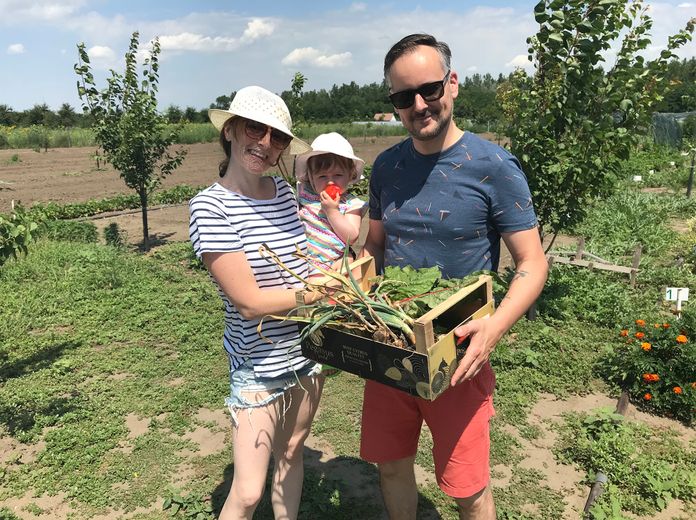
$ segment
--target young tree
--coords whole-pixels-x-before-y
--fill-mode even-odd
[[[296,72],[291,81],[291,90],[282,92],[281,96],[286,103],[290,112],[295,130],[305,122],[304,111],[303,96],[302,91],[307,81],[306,76],[299,72]]]
[[[107,87],[101,91],[97,89],[84,43],[78,44],[79,62],[74,67],[79,79],[77,84],[84,111],[92,115],[96,140],[103,150],[105,159],[118,170],[126,185],[137,192],[140,198],[142,213],[144,249],[149,250],[149,238],[147,217],[148,197],[167,175],[171,174],[183,161],[187,151],[181,149],[171,152],[170,147],[176,140],[178,129],[167,131],[167,119],[157,112],[158,75],[160,46],[157,38],[152,43],[152,48],[144,62],[141,79],[137,71],[138,32],[134,32],[125,59],[125,72],[121,74],[111,70],[111,77],[107,79]]]
[[[510,82],[500,88],[499,95],[508,121],[512,152],[518,157],[527,176],[540,222],[540,233],[557,233],[582,221],[590,204],[597,198],[610,194],[614,188],[620,161],[627,158],[639,135],[647,130],[653,108],[669,86],[664,75],[669,61],[675,57],[674,51],[691,40],[695,20],[690,20],[684,29],[669,38],[666,47],[655,60],[648,61],[640,54],[651,45],[650,32],[652,21],[641,1],[621,0],[542,0],[534,8],[535,19],[540,25],[536,35],[528,39],[530,59],[536,70],[531,77],[521,70],[512,75]],[[612,65],[603,67],[612,49],[616,52]]]

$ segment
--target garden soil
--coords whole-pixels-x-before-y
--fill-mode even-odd
[[[39,152],[31,150],[0,150],[0,213],[9,213],[13,200],[28,206],[36,202],[82,202],[131,192],[112,168],[96,161],[94,148],[62,148]],[[563,492],[566,498],[565,519],[579,519],[589,490],[582,482],[584,475],[569,466],[558,464],[550,450],[556,437],[551,425],[561,420],[561,414],[570,411],[588,411],[600,407],[615,408],[617,402],[605,395],[573,396],[564,402],[551,395],[542,396],[530,413],[529,422],[540,426],[542,434],[531,442],[515,431],[511,431],[525,448],[526,458],[520,462],[521,466],[539,471],[546,485]],[[331,445],[312,434],[308,440],[306,450],[307,464],[345,482],[348,492],[381,509],[376,473],[367,474],[345,458],[336,456]],[[162,184],[167,187],[183,184],[194,186],[209,185],[217,180],[217,163],[223,158],[217,143],[187,145],[188,154],[183,164]],[[152,208],[148,215],[151,240],[155,245],[188,239],[188,207],[184,205]],[[230,427],[224,410],[200,410],[199,414],[209,423],[216,424],[210,429],[202,428],[188,434],[187,439],[199,445],[197,456],[230,450]],[[50,519],[63,520],[72,514],[68,498],[64,495],[35,497],[31,491],[22,497],[12,498],[2,504],[23,519],[42,519],[23,509],[32,502],[50,513]],[[100,229],[114,221],[127,233],[128,241],[135,247],[142,242],[142,223],[139,210],[100,215],[91,219]],[[356,154],[371,164],[379,152],[400,140],[396,137],[384,138],[351,139]],[[686,443],[696,437],[695,431],[670,420],[643,414],[630,405],[626,416],[648,424],[677,429]],[[12,438],[0,437],[0,458],[14,457],[26,461],[34,459],[40,446],[23,449]],[[147,420],[128,415],[125,420],[131,442],[147,430]],[[493,467],[493,485],[505,486],[511,470],[504,465]],[[668,520],[682,513],[679,502],[675,501],[668,510],[653,516],[651,520]],[[417,466],[416,475],[420,485],[434,482],[434,474]],[[125,514],[116,510],[95,518],[130,518],[148,510],[139,510]],[[178,473],[181,479],[186,480],[187,470],[185,462]],[[162,503],[158,498],[149,510],[159,511]],[[502,265],[509,265],[509,254],[503,254]],[[560,243],[571,243],[573,238],[563,237]],[[185,457],[194,453],[181,453]]]
[[[0,213],[10,213],[13,201],[28,207],[37,202],[52,202],[61,203],[82,202],[125,194],[133,194],[113,168],[103,163],[103,157],[97,162],[96,148],[57,148],[38,151],[28,149],[12,150],[0,150]],[[224,156],[218,143],[185,145],[188,153],[181,166],[163,181],[163,188],[169,188],[177,185],[206,186],[218,180],[217,166]],[[152,245],[188,240],[188,208],[186,204],[165,207],[152,207],[148,213],[148,228]],[[128,242],[134,245],[142,244],[143,236],[142,216],[139,209],[111,214],[104,214],[91,218],[100,231],[114,221],[125,234]],[[387,147],[400,141],[399,137],[368,138],[350,139],[356,154],[365,160],[367,164],[372,164],[377,155]]]

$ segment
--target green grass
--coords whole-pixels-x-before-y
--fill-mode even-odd
[[[197,419],[200,409],[221,410],[228,385],[227,362],[221,347],[222,317],[220,300],[189,244],[171,244],[144,255],[95,243],[92,230],[74,226],[56,226],[46,229],[27,257],[5,263],[0,272],[0,434],[38,452],[34,458],[0,457],[0,501],[32,491],[41,494],[65,493],[78,519],[113,511],[131,512],[140,507],[153,509],[132,518],[171,518],[160,506],[164,497],[182,495],[190,506],[209,505],[219,512],[232,479],[233,461],[229,448],[207,456],[189,453],[197,446],[183,436],[200,426],[224,432],[229,443],[230,431]],[[645,247],[637,288],[631,289],[625,276],[556,266],[539,303],[539,318],[533,322],[520,320],[491,355],[497,378],[496,411],[491,430],[491,463],[509,468],[509,483],[494,488],[499,519],[563,519],[563,497],[542,482],[538,473],[518,467],[525,457],[524,442],[543,437],[545,428],[527,418],[543,392],[562,398],[594,392],[617,392],[598,379],[598,363],[624,321],[659,307],[662,285],[696,286],[692,241],[678,236],[666,227],[670,218],[695,218],[694,202],[672,195],[639,194],[632,190],[594,207],[584,225],[593,252],[618,259],[639,240]],[[376,468],[358,459],[363,380],[345,372],[328,381],[312,433],[333,450],[337,458],[308,466],[301,518],[380,518],[381,512]],[[662,471],[661,461],[693,460],[693,447],[676,444],[666,437],[637,428],[625,428],[623,446],[635,446]],[[555,452],[560,459],[592,473],[597,454],[590,445],[572,443],[582,436],[582,423],[568,419]],[[453,503],[433,483],[420,487],[419,518],[458,518]],[[614,486],[603,500],[617,500],[633,511],[653,511],[658,504],[649,492]],[[425,471],[432,472],[431,437],[424,427],[416,461]],[[150,422],[145,433],[131,439],[125,418],[130,415]],[[636,461],[621,457],[610,460],[619,474],[629,475]],[[256,518],[273,518],[268,497],[264,497]],[[358,490],[348,488],[341,471],[358,477]],[[13,518],[8,510],[0,509],[0,518]],[[681,497],[691,496],[681,487]],[[657,442],[641,442],[647,436]]]
[[[33,125],[29,127],[9,127],[0,125],[0,149],[32,149],[39,150],[48,148],[97,146],[93,131],[89,128],[68,128],[54,129],[45,127],[41,125]],[[303,124],[294,130],[301,138],[311,140],[322,133],[336,131],[347,137],[374,137],[383,136],[406,135],[405,129],[400,125],[393,126],[369,124],[363,125],[357,125],[349,123],[329,123],[325,124]],[[216,142],[219,138],[219,132],[209,123],[186,123],[180,129],[177,144],[186,144]],[[167,125],[167,132],[177,129],[178,125]]]
[[[145,256],[93,243],[43,241],[35,245],[26,258],[7,263],[0,273],[0,292],[5,296],[0,312],[0,428],[19,442],[42,447],[35,460],[20,463],[9,461],[0,466],[0,499],[24,494],[30,489],[39,494],[66,493],[75,509],[85,517],[106,510],[131,511],[139,507],[153,507],[159,512],[142,518],[161,518],[157,505],[167,493],[192,494],[220,509],[231,478],[232,461],[228,450],[208,456],[187,458],[181,452],[196,447],[182,436],[200,425],[195,413],[202,408],[220,409],[227,389],[227,364],[220,346],[221,316],[219,299],[205,273],[192,259],[189,244],[173,244]],[[519,322],[497,348],[492,359],[497,372],[496,417],[492,424],[492,465],[504,464],[513,469],[509,485],[494,488],[502,518],[561,518],[562,498],[539,482],[538,476],[516,467],[524,457],[522,445],[510,431],[511,426],[525,438],[537,438],[540,428],[527,422],[527,414],[542,392],[566,396],[604,389],[594,370],[601,344],[614,332],[573,319]],[[310,518],[319,511],[333,518],[379,518],[376,468],[358,460],[363,381],[344,372],[327,383],[319,415],[313,425],[313,434],[331,446],[338,459],[363,478],[373,502],[358,501],[329,467],[308,470],[303,518]],[[456,519],[453,503],[432,484],[420,489],[421,514]],[[150,421],[146,433],[130,440],[124,418],[130,414]],[[418,465],[432,472],[430,436],[425,428],[417,457]],[[186,483],[174,485],[183,463],[195,468]],[[259,510],[258,518],[272,518],[267,497]]]

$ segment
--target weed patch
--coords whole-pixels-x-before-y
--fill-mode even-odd
[[[696,470],[693,465],[695,455],[694,446],[684,446],[674,431],[651,429],[646,426],[630,422],[619,415],[601,410],[593,414],[567,414],[565,423],[560,428],[560,435],[555,449],[563,461],[576,464],[586,472],[588,481],[599,471],[607,475],[610,484],[595,506],[596,510],[602,510],[605,516],[597,514],[597,518],[612,518],[612,504],[620,503],[620,508],[639,515],[653,514],[665,508],[668,502],[675,498],[690,502],[696,495]]]

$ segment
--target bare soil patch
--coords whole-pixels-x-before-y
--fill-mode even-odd
[[[0,213],[11,212],[12,201],[21,202],[26,208],[37,202],[75,203],[132,193],[112,167],[101,162],[99,169],[94,156],[95,148],[59,148],[38,152],[30,149],[0,150]],[[223,159],[224,155],[218,143],[187,144],[188,153],[182,165],[163,181],[163,188],[170,188],[177,185],[206,186],[218,180],[218,163]],[[155,246],[165,243],[188,240],[188,208],[186,204],[182,205],[150,208],[148,215],[148,225],[151,243]],[[102,230],[115,221],[127,237],[127,242],[134,245],[142,243],[142,217],[139,209],[112,214],[103,214],[92,218],[102,237]],[[379,153],[390,146],[401,141],[402,137],[367,137],[350,139],[356,154],[365,160],[367,164],[372,164]]]
[[[39,152],[29,149],[0,150],[0,212],[5,213],[11,209],[11,200],[20,201],[27,207],[36,202],[55,202],[60,203],[81,202],[122,194],[132,193],[112,167],[102,163],[98,169],[94,158],[95,148],[83,147],[79,148],[55,148]],[[218,143],[201,143],[184,146],[188,149],[188,154],[180,167],[162,182],[165,188],[183,184],[193,186],[210,185],[218,179],[217,165],[224,156]],[[367,164],[372,164],[377,155],[386,148],[400,141],[401,137],[371,137],[350,139],[356,154],[365,160]]]

